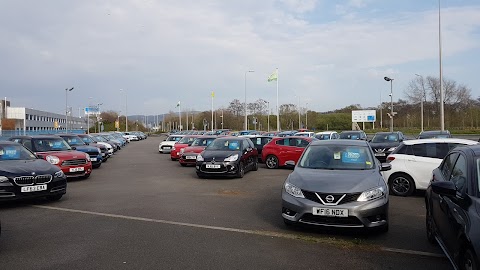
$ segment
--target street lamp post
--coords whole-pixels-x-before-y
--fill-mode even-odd
[[[418,74],[414,74],[417,76],[421,78],[422,89],[421,106],[421,130],[423,133],[424,129],[424,112],[423,101],[425,97],[425,90],[424,85],[423,76]]]
[[[125,94],[125,119],[126,117],[125,121],[126,123],[125,132],[128,132],[128,115],[127,111],[128,113],[127,108],[127,94],[126,90],[120,89],[120,92],[124,92]]]
[[[306,110],[305,114],[307,115],[305,115],[306,119],[305,117],[306,121],[305,124],[305,128],[308,129],[308,101],[306,104]]]
[[[263,101],[267,103],[267,132],[269,132],[270,125],[269,118],[270,114],[269,101],[265,101],[265,100]]]
[[[390,98],[391,98],[390,115],[390,132],[393,132],[393,120],[394,116],[393,105],[393,78],[385,77],[384,78],[385,81],[389,81],[391,85]]]
[[[298,120],[299,131],[301,128],[301,120],[300,105],[300,98],[298,95],[298,108],[297,106],[299,121]],[[292,128],[293,130],[293,125]]]
[[[65,127],[65,133],[68,133],[68,92],[72,91],[75,88],[73,87],[69,88],[67,88],[65,89],[66,93],[66,105],[65,120],[66,120]]]
[[[247,70],[249,71],[245,71],[245,98],[244,103],[245,101],[244,108],[244,112],[245,116],[244,121],[244,130],[248,130],[248,126],[247,111],[247,73],[250,73],[255,71],[253,70]]]

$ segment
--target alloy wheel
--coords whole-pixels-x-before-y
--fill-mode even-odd
[[[277,168],[278,166],[278,158],[275,156],[271,155],[269,156],[268,156],[265,162],[265,163],[267,167],[267,168],[272,169]]]

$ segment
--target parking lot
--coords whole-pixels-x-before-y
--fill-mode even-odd
[[[158,145],[164,137],[151,137],[147,140],[131,143],[119,152],[86,180],[70,181],[67,193],[62,200],[52,203],[41,200],[3,204],[0,210],[2,233],[0,240],[0,264],[2,269],[126,269],[313,269],[329,267],[340,269],[426,269],[451,269],[450,264],[439,248],[428,243],[425,234],[425,213],[423,194],[419,193],[411,197],[390,197],[390,230],[386,234],[347,230],[328,230],[308,227],[286,228],[280,214],[280,193],[284,180],[290,171],[285,169],[269,170],[262,164],[258,172],[248,172],[243,179],[198,179],[192,167],[182,167],[176,162],[171,161],[169,154],[158,154]]]

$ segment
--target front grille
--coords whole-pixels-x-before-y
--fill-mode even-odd
[[[48,183],[52,180],[52,175],[38,175],[37,177],[36,175],[35,181],[37,184],[41,184]]]
[[[97,152],[87,152],[87,154],[91,157],[96,157],[100,154]]]
[[[362,222],[356,217],[352,216],[346,217],[330,217],[320,216],[309,214],[304,214],[299,220],[300,222],[311,223],[320,225],[341,226],[353,226],[357,227],[359,226],[363,226]]]
[[[85,159],[75,159],[73,160],[67,160],[62,162],[62,166],[72,166],[83,165],[87,164],[87,160]]]
[[[15,184],[22,186],[23,185],[32,185],[34,183],[35,177],[33,176],[22,176],[18,177],[15,177],[14,180]]]
[[[318,193],[302,190],[302,192],[304,195],[306,199],[322,204],[323,204],[321,200],[317,197],[320,196],[325,203],[326,201],[325,197],[329,195],[331,195],[335,198],[333,202],[331,203],[336,203],[344,194],[326,193],[322,193],[316,192]],[[346,196],[337,204],[339,205],[348,203],[357,200],[361,193],[349,193],[351,194],[346,194]]]
[[[30,185],[37,184],[43,184],[48,183],[52,180],[52,176],[50,175],[40,175],[36,176],[22,176],[16,177],[13,179],[15,183],[16,184],[20,186]]]

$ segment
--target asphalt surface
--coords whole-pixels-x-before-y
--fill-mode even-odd
[[[428,244],[425,234],[425,212],[422,192],[408,198],[390,197],[390,230],[386,234],[347,230],[326,230],[309,227],[286,228],[280,214],[280,193],[283,182],[290,171],[285,169],[268,170],[262,164],[258,172],[248,172],[243,179],[198,179],[192,167],[182,167],[176,162],[171,161],[169,155],[157,153],[162,137],[152,137],[144,141],[133,142],[96,170],[88,180],[69,181],[67,194],[60,201],[52,203],[42,200],[1,204],[0,209],[2,232],[0,239],[0,269],[321,269],[452,269],[439,247]]]

